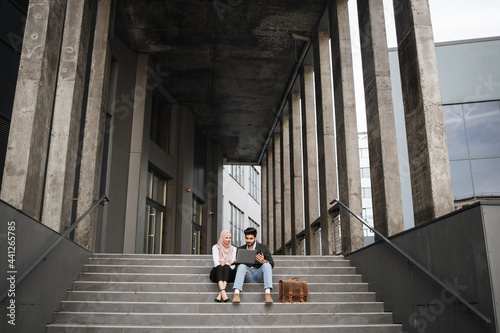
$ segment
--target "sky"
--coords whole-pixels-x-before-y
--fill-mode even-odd
[[[464,40],[489,37],[500,37],[500,0],[429,0],[434,37],[435,42],[442,42]],[[356,1],[348,1],[351,26],[352,48],[355,83],[356,103],[359,106],[364,106],[364,96],[362,79],[361,58],[359,43],[359,34],[357,20],[357,14]],[[387,39],[389,48],[397,46],[392,0],[383,0],[386,24]],[[366,131],[366,121],[364,118],[364,107],[359,107],[357,113],[359,131]]]

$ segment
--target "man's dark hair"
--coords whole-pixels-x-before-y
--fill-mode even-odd
[[[255,228],[251,227],[250,227],[244,230],[244,232],[245,235],[254,235],[252,236],[257,237],[257,230]]]

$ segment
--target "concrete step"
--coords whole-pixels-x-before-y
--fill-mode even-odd
[[[312,325],[320,323],[331,325],[352,325],[361,324],[365,325],[392,324],[392,315],[388,313],[307,313],[297,314],[275,313],[249,313],[243,314],[223,313],[228,307],[221,304],[220,311],[216,316],[212,313],[208,314],[198,314],[195,316],[189,313],[164,314],[160,313],[148,313],[144,314],[130,313],[119,313],[109,314],[96,312],[90,313],[82,313],[68,312],[64,311],[56,313],[57,324],[63,324],[98,325],[109,324],[115,321],[124,326],[164,326],[164,327],[185,325],[186,327],[206,325],[207,326],[217,326],[224,322],[227,326],[240,325],[257,326],[268,325],[272,326],[281,325]]]
[[[88,264],[84,266],[84,272],[103,273],[141,273],[184,274],[208,274],[213,266],[184,266],[180,267],[155,265],[94,265]],[[355,274],[355,267],[302,267],[298,266],[294,267],[278,267],[273,268],[273,274],[290,274],[291,271],[294,274],[326,274],[330,275],[337,274]]]
[[[146,259],[184,259],[207,260],[211,260],[213,256],[209,254],[201,255],[177,254],[130,254],[108,253],[94,253],[92,258],[116,258],[121,259],[125,258]],[[274,260],[297,260],[301,261],[310,260],[346,260],[343,255],[325,256],[321,256],[315,255],[311,256],[299,255],[273,255]]]
[[[207,282],[208,278],[208,273],[204,274],[183,274],[143,273],[117,273],[85,272],[79,274],[78,281],[84,281],[137,282],[185,282],[198,283]],[[308,284],[327,281],[329,282],[336,283],[361,282],[361,275],[351,274],[321,275],[301,274],[303,275],[294,275],[302,281],[307,281]],[[276,274],[273,273],[273,280],[287,280],[292,277],[290,275]]]
[[[74,312],[109,312],[142,313],[191,313],[195,314],[204,313],[219,313],[228,311],[231,313],[316,313],[335,313],[380,312],[384,311],[382,302],[334,302],[322,303],[318,302],[298,303],[289,304],[285,303],[264,304],[263,299],[259,302],[252,303],[247,301],[242,294],[241,299],[242,304],[237,305],[230,303],[219,303],[213,302],[209,303],[175,302],[115,302],[101,301],[97,302],[93,301],[62,301],[62,307],[63,311]],[[222,309],[221,306],[226,306],[226,310]]]
[[[333,333],[402,333],[401,325],[388,324],[376,325],[321,325],[317,324],[313,325],[283,325],[255,326],[251,327],[245,326],[208,326],[188,327],[184,326],[170,327],[161,326],[145,327],[130,327],[118,325],[117,326],[105,325],[71,325],[67,326],[54,324],[55,325],[48,325],[47,333],[54,333],[68,332],[75,333],[98,333],[102,332],[111,333],[154,333],[171,332],[194,333],[244,333],[267,332],[271,333],[275,332],[310,333],[328,332]]]
[[[392,324],[392,314],[384,312],[383,302],[376,302],[375,293],[368,291],[368,286],[342,256],[275,256],[275,267],[273,271],[273,305],[266,305],[263,301],[263,284],[245,283],[240,304],[214,302],[219,287],[209,281],[208,275],[212,265],[211,255],[173,255],[97,254],[91,258],[67,295],[67,299],[61,303],[61,311],[55,313],[53,323],[47,325],[47,333],[68,332],[75,333],[122,332],[307,332],[372,333],[401,332],[401,325]],[[309,303],[278,303],[278,281],[295,277],[308,282]],[[227,295],[233,299],[232,284],[228,284]]]
[[[183,259],[179,258],[167,258],[163,257],[147,258],[127,258],[93,257],[89,259],[89,264],[108,265],[148,265],[172,267],[192,266],[213,267],[213,262],[211,258],[207,258],[202,260],[190,258]],[[349,261],[342,259],[322,259],[315,260],[311,259],[305,260],[281,260],[275,257],[275,267],[349,267]]]
[[[182,292],[118,292],[96,291],[76,291],[75,290],[67,292],[67,300],[80,301],[104,301],[155,302],[212,302],[217,295],[217,291],[209,292],[188,293]],[[316,302],[373,302],[376,300],[374,292],[309,292],[309,300]],[[262,301],[262,292],[245,292],[242,296],[249,302],[258,302]],[[277,293],[272,293],[273,301],[278,302],[278,297]],[[229,291],[227,293],[230,298],[232,298],[233,293]]]
[[[127,282],[91,281],[75,281],[73,284],[73,290],[102,291],[118,291],[141,292],[214,292],[218,291],[216,284],[209,282],[200,283],[168,282]],[[368,285],[365,283],[308,283],[308,288],[309,292],[346,292],[350,291],[357,292],[363,292],[368,291]],[[243,287],[245,292],[261,292],[263,289],[263,284],[249,283],[245,283]],[[273,285],[273,290],[277,292],[278,288],[277,280]],[[229,284],[227,289],[232,290],[232,284]]]

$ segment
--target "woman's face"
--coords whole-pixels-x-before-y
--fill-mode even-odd
[[[227,234],[224,239],[223,241],[225,245],[229,245],[231,242],[231,234]]]

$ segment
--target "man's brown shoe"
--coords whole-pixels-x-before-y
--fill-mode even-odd
[[[271,295],[267,293],[265,293],[265,303],[268,304],[272,304],[273,302]]]
[[[233,296],[232,304],[233,303],[240,303],[240,297],[239,293],[235,293]]]

